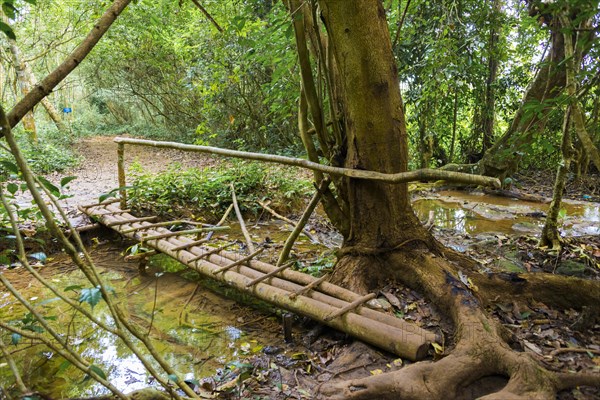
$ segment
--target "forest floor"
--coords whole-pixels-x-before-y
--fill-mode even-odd
[[[305,346],[306,351],[295,357],[279,356],[274,350],[248,356],[242,360],[254,366],[250,375],[241,383],[231,385],[219,395],[225,398],[311,398],[320,383],[363,377],[401,368],[410,363],[327,329],[298,318],[295,337],[298,345]],[[572,310],[554,310],[541,303],[520,305],[508,299],[499,299],[494,308],[488,311],[513,333],[513,348],[528,353],[550,370],[600,372],[600,324],[586,324],[585,313]],[[433,226],[433,233],[445,243],[459,243],[465,247],[465,252],[480,262],[483,269],[503,269],[508,273],[527,271],[540,271],[571,274],[600,280],[600,235],[590,235],[570,239],[560,253],[537,248],[535,236],[527,235],[491,235],[483,240]],[[78,176],[67,192],[74,196],[66,201],[65,205],[77,223],[85,223],[74,215],[77,204],[97,202],[99,194],[108,192],[117,186],[116,163],[116,146],[111,137],[85,138],[74,146],[83,159],[82,163],[74,170],[48,177],[54,181],[60,180],[60,176],[71,175]],[[400,316],[432,331],[441,331],[450,342],[453,328],[417,293],[400,287],[393,281],[379,291],[379,303],[386,312]],[[185,167],[215,165],[220,161],[210,156],[137,146],[126,146],[126,159],[128,166],[137,159],[147,172],[156,172],[166,169],[170,163],[177,162]],[[552,193],[552,171],[538,172],[517,176],[521,192],[549,197]],[[600,177],[596,175],[570,183],[566,194],[568,198],[600,203]],[[600,392],[586,387],[560,394],[560,399],[600,399]],[[472,398],[481,394],[482,387],[465,388],[464,398]],[[213,390],[214,377],[207,377],[200,390]],[[430,358],[434,360],[444,356],[431,349]],[[451,341],[443,352],[452,351]],[[226,378],[235,381],[235,373]],[[497,259],[510,262],[496,263]]]

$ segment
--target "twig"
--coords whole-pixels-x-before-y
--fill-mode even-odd
[[[17,386],[23,395],[27,393],[28,389],[23,382],[20,374],[12,356],[7,350],[5,344],[0,337],[0,349],[15,379]]]
[[[600,355],[600,350],[589,349],[583,348],[560,348],[551,352],[550,355],[554,357],[560,354],[567,353],[590,353]]]
[[[277,262],[277,266],[282,265],[288,258],[293,246],[299,235],[308,221],[314,210],[319,203],[320,202],[323,191],[326,190],[330,182],[330,178],[324,178],[318,188],[295,228],[287,239],[281,252]]]
[[[200,283],[198,283],[193,291],[184,304],[180,312],[179,317],[179,325],[181,325],[183,312],[184,312],[186,308],[189,304],[193,298],[200,287]]]
[[[215,27],[219,32],[223,33],[223,29],[201,4],[196,0],[192,0],[192,1],[196,6]]]
[[[394,40],[392,48],[395,48],[399,39],[401,29],[402,29],[405,18],[410,4],[411,0],[407,0],[407,4],[406,5],[402,16],[397,29]]]
[[[240,224],[240,228],[245,238],[248,248],[251,253],[255,253],[255,249],[250,236],[246,228],[243,217],[239,208],[235,192],[234,184],[231,182],[231,189],[233,205],[236,213],[236,215]]]
[[[155,274],[155,289],[154,293],[153,306],[151,314],[151,318],[149,326],[147,335],[149,336],[151,334],[151,330],[152,330],[155,313],[157,301],[158,289],[159,276]]]

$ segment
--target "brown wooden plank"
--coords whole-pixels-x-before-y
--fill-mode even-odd
[[[247,284],[246,283],[246,288],[253,286],[267,279],[276,275],[280,272],[292,266],[295,262],[296,261],[292,261],[282,266],[271,272],[266,274],[261,277],[255,279]]]
[[[159,218],[156,216],[151,216],[147,217],[135,218],[125,220],[117,221],[110,222],[105,224],[107,227],[111,227],[129,224],[133,223],[140,222],[150,221]]]

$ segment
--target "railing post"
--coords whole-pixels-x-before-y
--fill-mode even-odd
[[[118,157],[117,161],[118,173],[118,182],[120,190],[119,189],[120,201],[120,205],[121,209],[127,209],[127,196],[126,191],[124,188],[126,185],[125,169],[124,154],[124,150],[125,144],[121,142],[117,143],[118,147],[117,152]]]

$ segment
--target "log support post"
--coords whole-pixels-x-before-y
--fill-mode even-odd
[[[117,146],[117,158],[118,178],[120,201],[120,205],[121,209],[127,209],[127,197],[125,188],[126,184],[125,170],[124,151],[125,144],[118,141]]]

